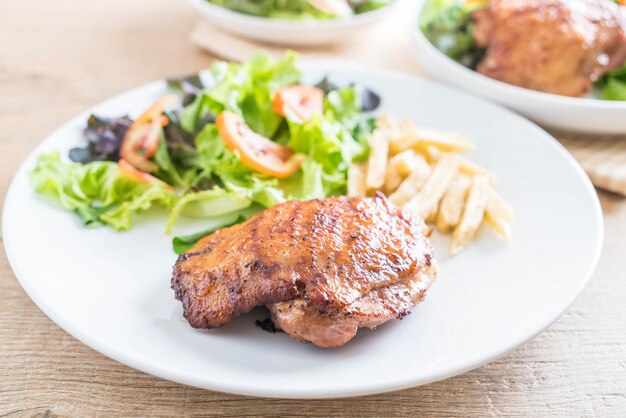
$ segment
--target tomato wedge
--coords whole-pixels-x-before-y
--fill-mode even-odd
[[[169,121],[167,117],[163,115],[165,108],[176,99],[175,96],[166,96],[159,100],[143,114],[135,120],[128,130],[123,140],[120,150],[120,156],[137,169],[147,172],[154,172],[158,170],[158,164],[148,160],[156,154],[161,130]]]
[[[139,170],[132,165],[126,160],[122,158],[118,162],[118,169],[120,174],[134,179],[141,183],[148,184],[161,184],[167,188],[173,191],[174,188],[161,180],[155,177],[150,174],[143,171]]]
[[[294,155],[291,148],[282,146],[252,131],[240,116],[230,111],[223,111],[218,117],[216,121],[219,133],[228,148],[239,156],[243,164],[256,171],[278,178],[285,178],[291,176],[300,169],[303,158],[300,154]]]
[[[276,94],[273,101],[272,107],[275,112],[284,117],[289,113],[297,116],[299,120],[303,122],[307,121],[316,113],[321,113],[323,109],[324,92],[319,88],[300,85],[295,85],[279,90]]]

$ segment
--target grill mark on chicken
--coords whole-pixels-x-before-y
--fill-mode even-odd
[[[216,328],[257,306],[292,301],[307,312],[289,325],[283,320],[283,325],[297,334],[309,335],[298,331],[304,320],[325,324],[334,317],[351,319],[350,325],[337,341],[350,340],[360,325],[373,327],[389,319],[402,317],[422,297],[426,287],[414,287],[411,282],[435,275],[435,268],[431,265],[432,249],[424,233],[425,227],[422,220],[392,205],[381,194],[373,198],[339,197],[318,200],[285,202],[256,215],[244,223],[220,230],[200,241],[177,261],[173,271],[172,284],[176,298],[182,301],[185,316],[194,328]],[[322,346],[331,346],[327,339],[301,336],[295,339],[306,339]]]

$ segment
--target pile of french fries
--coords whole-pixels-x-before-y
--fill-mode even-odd
[[[348,196],[370,196],[379,191],[384,193],[392,203],[415,212],[430,224],[434,224],[439,232],[452,234],[449,250],[450,255],[456,255],[472,240],[483,221],[500,237],[507,242],[510,238],[513,213],[493,188],[495,176],[460,154],[472,150],[472,145],[460,134],[415,126],[411,121],[397,121],[387,116],[378,118],[371,140],[370,156],[367,162],[353,164],[348,171]]]

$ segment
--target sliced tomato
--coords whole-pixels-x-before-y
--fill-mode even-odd
[[[158,165],[150,160],[157,152],[161,129],[169,122],[168,118],[162,114],[166,107],[176,99],[174,96],[166,96],[158,101],[143,114],[135,120],[128,130],[125,136],[120,149],[120,156],[137,169],[147,172],[154,172],[158,170]]]
[[[291,148],[282,146],[252,131],[240,116],[229,111],[224,111],[218,117],[216,121],[219,133],[228,148],[239,156],[243,164],[256,171],[278,178],[286,178],[298,171],[303,159],[303,155],[294,155]]]
[[[122,158],[118,162],[118,169],[120,174],[134,179],[141,183],[148,184],[160,184],[171,190],[174,190],[174,188],[166,183],[150,174],[140,170],[136,168],[126,160]]]
[[[273,102],[273,110],[277,113],[284,117],[289,113],[297,116],[299,120],[303,122],[307,121],[316,113],[321,113],[323,109],[324,92],[319,88],[300,85],[294,85],[278,91],[275,96]]]

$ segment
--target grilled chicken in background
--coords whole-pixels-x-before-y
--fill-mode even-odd
[[[569,96],[584,96],[591,90],[593,83],[609,70],[621,67],[626,59],[626,8],[608,0],[493,0],[486,8],[476,11],[473,16],[476,23],[475,40],[479,46],[486,48],[486,56],[478,67],[478,71],[490,77],[515,85],[545,92]]]
[[[360,327],[373,328],[390,319],[399,318],[409,313],[410,308],[422,300],[437,272],[431,246],[425,234],[427,228],[419,217],[394,206],[380,194],[373,198],[339,197],[306,201],[290,201],[268,209],[245,222],[219,231],[203,239],[179,258],[174,267],[172,286],[178,299],[182,301],[185,316],[193,328],[217,328],[259,305],[267,305],[277,326],[299,341],[310,342],[322,347],[337,347],[349,341]]]

